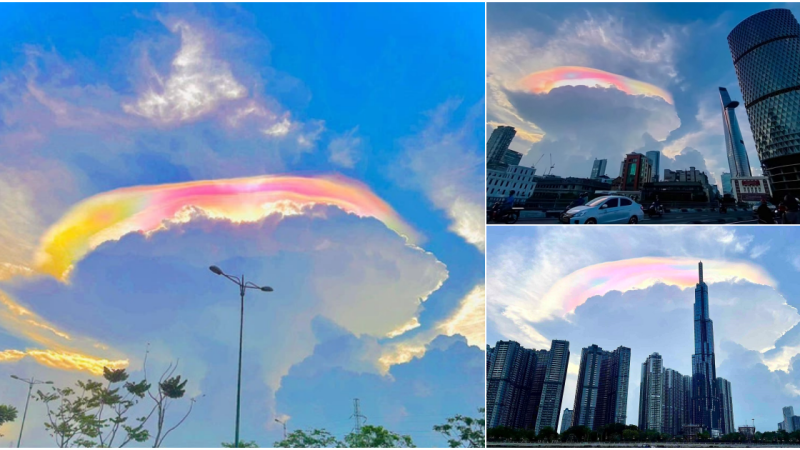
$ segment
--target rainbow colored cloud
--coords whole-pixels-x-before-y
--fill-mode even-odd
[[[564,315],[569,314],[593,296],[601,296],[611,291],[625,292],[630,290],[645,289],[659,283],[685,288],[694,287],[698,281],[698,260],[690,258],[652,257],[638,258],[602,263],[586,267],[571,273],[554,284],[547,292],[542,299],[543,304],[560,305]],[[707,284],[730,281],[745,280],[754,283],[776,287],[777,283],[761,268],[749,262],[736,262],[717,260],[706,260],[704,264],[704,280]]]
[[[36,269],[64,281],[73,265],[89,252],[105,242],[119,239],[126,234],[135,232],[150,233],[163,228],[165,221],[182,222],[190,220],[193,211],[199,210],[208,217],[226,219],[235,222],[253,222],[275,213],[286,215],[302,214],[307,207],[319,204],[336,206],[347,212],[363,217],[374,217],[399,234],[414,242],[417,235],[387,203],[378,197],[365,185],[341,176],[310,177],[272,175],[247,178],[213,180],[126,188],[95,195],[75,205],[55,224],[42,237],[36,257]]]
[[[665,90],[648,83],[596,69],[574,66],[562,66],[530,74],[520,81],[521,85],[530,92],[537,94],[549,93],[553,89],[564,86],[587,86],[592,87],[599,86],[607,88],[612,86],[629,95],[639,95],[660,97],[670,104],[674,104],[672,96]]]

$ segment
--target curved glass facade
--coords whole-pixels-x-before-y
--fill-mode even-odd
[[[735,27],[727,38],[760,161],[777,195],[782,197],[786,193],[800,194],[800,25],[788,9],[770,9],[751,16]]]

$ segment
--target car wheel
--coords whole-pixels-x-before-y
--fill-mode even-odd
[[[630,224],[637,224],[638,222],[638,217],[634,215],[634,216],[631,217],[628,222]]]
[[[587,224],[597,224],[597,220],[593,218],[589,218],[591,219],[586,219],[588,220],[584,223]]]
[[[516,214],[511,214],[506,217],[505,222],[507,224],[514,224],[516,223],[518,219],[518,215]]]

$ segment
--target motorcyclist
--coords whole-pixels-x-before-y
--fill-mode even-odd
[[[786,194],[784,198],[784,204],[786,207],[786,221],[783,223],[794,224],[798,224],[798,215],[800,208],[797,201],[793,195]]]
[[[586,192],[582,192],[577,199],[573,200],[566,209],[565,212],[569,210],[578,206],[582,206],[586,204],[588,200],[588,193]]]
[[[507,198],[503,202],[495,216],[496,219],[502,218],[504,215],[513,210],[513,206],[515,201],[515,191],[511,190]]]
[[[774,217],[774,213],[768,206],[766,198],[762,198],[761,202],[756,212],[759,220],[759,222],[767,224],[775,224]]]

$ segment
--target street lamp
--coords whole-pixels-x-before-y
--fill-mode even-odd
[[[225,274],[218,266],[210,266],[209,269],[215,274],[224,276],[239,286],[241,302],[240,327],[238,370],[236,410],[235,437],[234,448],[238,448],[239,440],[240,406],[242,355],[243,325],[244,309],[244,298],[246,289],[256,289],[265,292],[273,292],[272,288],[268,286],[258,286],[251,282],[245,282],[244,275],[240,278]]]
[[[32,377],[29,379],[24,379],[19,377],[15,375],[11,375],[11,378],[29,384],[29,389],[27,394],[26,403],[20,428],[20,431],[18,439],[17,448],[21,447],[20,446],[25,421],[30,398],[31,396],[32,386],[40,384],[53,384],[53,381],[42,381],[36,380]]]
[[[286,420],[282,421],[276,418],[274,421],[283,425],[283,434],[284,440],[285,440],[287,436],[286,427]]]

